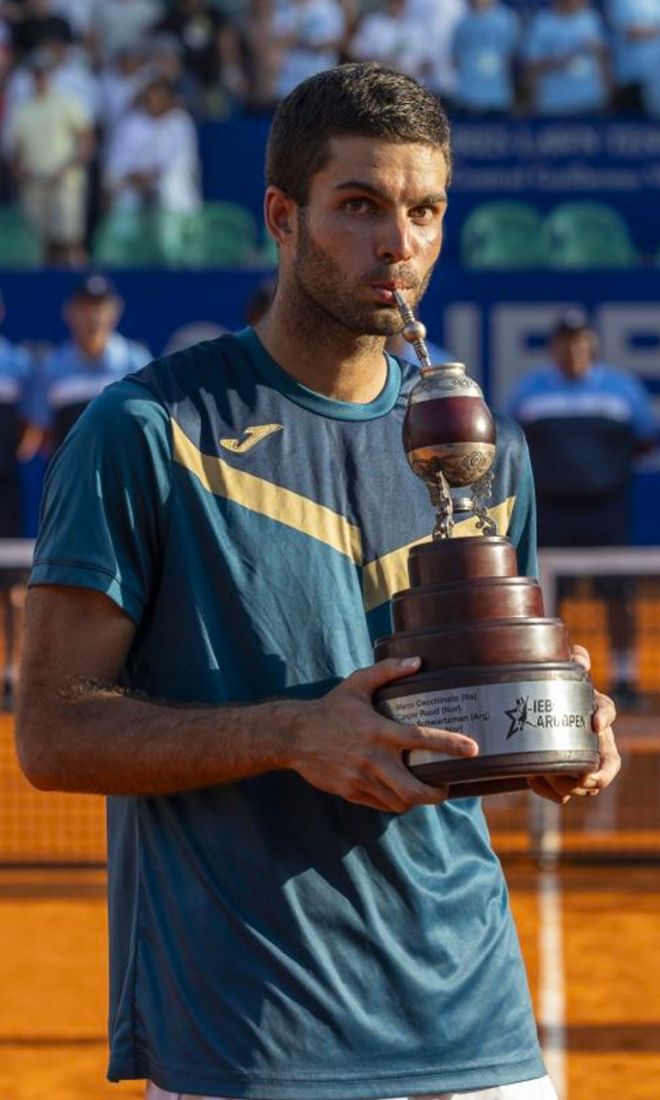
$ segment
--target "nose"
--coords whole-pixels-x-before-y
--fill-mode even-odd
[[[400,262],[411,258],[413,251],[413,228],[408,217],[403,215],[394,215],[386,220],[381,226],[381,231],[377,244],[377,254],[379,259],[389,263]]]

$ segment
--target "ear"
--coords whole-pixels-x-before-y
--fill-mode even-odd
[[[268,186],[264,200],[264,224],[278,247],[286,247],[293,238],[297,215],[297,203],[281,188],[274,186]]]

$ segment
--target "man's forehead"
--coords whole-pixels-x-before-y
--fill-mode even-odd
[[[323,176],[325,180],[334,184],[343,180],[370,179],[400,174],[414,175],[418,180],[427,179],[429,189],[443,188],[447,174],[447,162],[442,147],[420,142],[402,142],[351,134],[333,136],[328,143],[327,154],[323,166],[316,175]]]

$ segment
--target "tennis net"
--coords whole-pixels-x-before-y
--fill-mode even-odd
[[[520,854],[566,858],[639,860],[660,860],[660,550],[646,553],[643,561],[632,552],[619,552],[620,575],[626,577],[625,598],[631,603],[635,638],[634,678],[629,708],[624,707],[616,728],[624,767],[615,784],[596,799],[573,800],[561,809],[526,792],[494,796],[484,802],[496,850],[503,855]],[[105,861],[105,823],[104,800],[97,796],[35,791],[22,775],[15,756],[12,713],[8,708],[0,717],[0,865],[27,866],[99,865]],[[595,584],[601,573],[587,571],[594,561],[594,551],[588,557],[564,558],[548,580],[548,562],[544,563],[545,582],[552,597],[559,575],[571,577],[577,583],[565,587],[561,608],[573,638],[591,648],[596,684],[612,689],[610,625],[614,620],[606,605],[611,586]],[[20,619],[32,544],[0,541],[0,589],[3,611]],[[0,621],[0,634],[4,642],[6,624]],[[612,576],[612,562],[608,559],[604,563]],[[0,656],[7,657],[5,646],[0,643]]]

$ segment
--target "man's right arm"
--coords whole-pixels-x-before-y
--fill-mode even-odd
[[[316,701],[276,700],[245,706],[175,706],[125,693],[115,685],[134,636],[135,625],[111,599],[92,590],[46,585],[30,589],[16,725],[18,754],[28,779],[39,788],[109,794],[160,795],[241,780],[273,770],[292,769],[317,788],[373,809],[401,812],[419,804],[441,802],[447,791],[422,784],[406,769],[402,753],[416,748],[465,756],[477,753],[476,743],[464,735],[397,724],[379,715],[372,706],[372,695],[380,686],[416,671],[418,665],[390,660],[358,671],[325,696]]]

